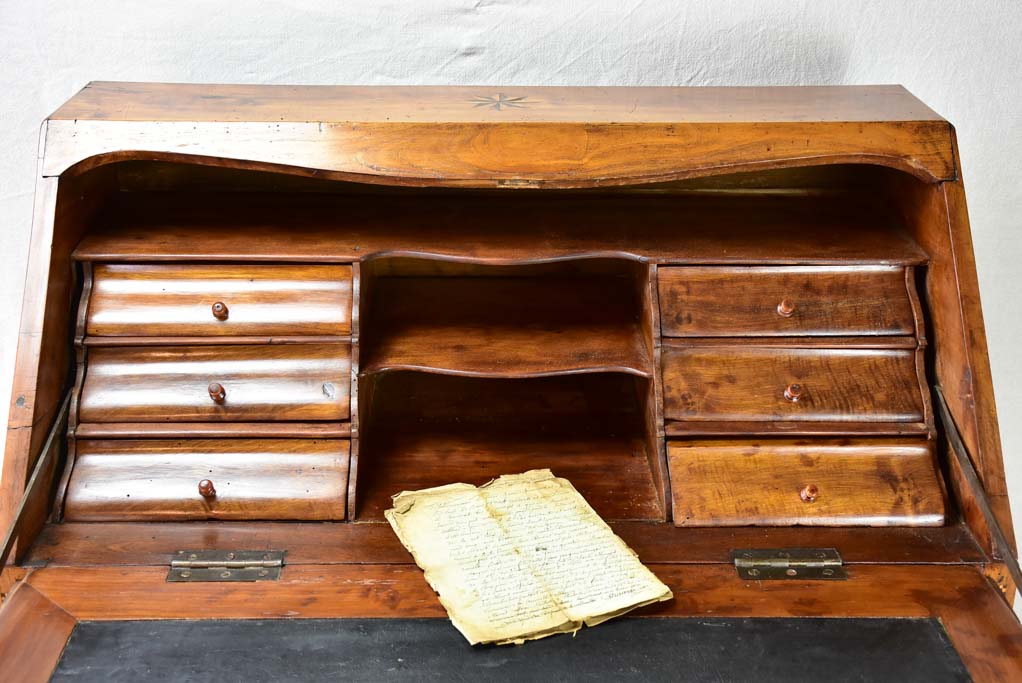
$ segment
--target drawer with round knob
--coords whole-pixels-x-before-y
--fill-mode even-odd
[[[345,265],[140,264],[95,264],[92,270],[91,294],[88,302],[85,332],[89,337],[117,337],[344,336],[351,333],[352,296],[352,267]]]
[[[911,336],[916,334],[916,320],[912,303],[911,271],[902,267],[872,265],[868,266],[720,266],[664,267],[659,270],[658,279],[662,332],[666,337],[817,336]]]
[[[348,440],[268,439],[181,439],[177,440],[79,440],[76,445],[76,456],[65,499],[64,518],[68,521],[146,521],[210,519],[239,520],[344,520],[350,446]]]
[[[317,343],[313,344],[135,347],[96,347],[90,349],[79,402],[78,418],[82,423],[262,421],[344,421],[350,416],[351,345],[346,343]]]
[[[703,421],[736,420],[751,422],[806,421],[811,422],[864,422],[921,423],[925,421],[923,395],[919,377],[921,352],[916,349],[811,348],[741,345],[691,345],[665,341],[662,352],[664,414],[666,419],[677,421]]]
[[[931,447],[925,439],[826,439],[806,440],[768,439],[764,440],[673,440],[668,443],[668,456],[673,502],[674,523],[679,526],[736,526],[847,525],[851,526],[938,525],[944,524],[944,496]]]

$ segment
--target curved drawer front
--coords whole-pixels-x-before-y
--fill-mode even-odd
[[[944,523],[944,502],[933,455],[926,441],[856,440],[778,441],[671,441],[668,450],[675,525],[682,526],[722,526],[859,525],[863,526],[940,525]]]
[[[205,265],[97,264],[93,271],[93,285],[87,313],[86,334],[92,336],[250,336],[347,335],[351,332],[352,291],[352,270],[350,266],[318,265],[258,265],[212,264]]]
[[[77,442],[77,454],[65,501],[65,520],[75,521],[227,519],[264,520],[337,520],[344,519],[350,444],[347,440],[264,439],[260,440],[185,440],[84,440]]]
[[[345,343],[323,344],[97,348],[90,349],[79,409],[80,422],[254,421],[345,420],[349,417],[351,369],[351,346]]]
[[[712,346],[664,345],[662,355],[665,418],[672,420],[823,421],[920,422],[924,419],[922,396],[916,368],[917,351],[912,349],[860,349]]]
[[[659,270],[658,278],[663,336],[699,336],[711,337],[831,335],[915,335],[915,325],[905,268],[882,266],[840,267],[664,267]]]

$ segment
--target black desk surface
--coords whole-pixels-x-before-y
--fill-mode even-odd
[[[556,636],[517,647],[470,647],[448,621],[440,619],[357,619],[82,622],[75,628],[52,679],[56,681],[203,681],[255,683],[261,681],[493,681],[633,680],[638,681],[928,681],[966,681],[970,678],[939,622],[931,619],[717,618],[625,618],[571,635]]]

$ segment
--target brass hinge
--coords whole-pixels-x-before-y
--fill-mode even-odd
[[[196,551],[178,550],[171,562],[171,567],[166,580],[170,582],[243,582],[276,580],[280,577],[286,551],[237,551],[203,550]]]
[[[784,549],[753,549],[733,550],[731,555],[740,578],[748,580],[844,580],[848,578],[841,557],[835,548],[786,548]]]

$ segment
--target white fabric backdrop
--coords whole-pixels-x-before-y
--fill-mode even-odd
[[[677,2],[662,0],[432,0],[341,2],[325,0],[128,2],[0,0],[0,224],[0,425],[6,422],[30,226],[38,126],[44,117],[90,80],[324,84],[634,85],[902,84],[957,126],[970,209],[1016,527],[1022,526],[1022,358],[1015,345],[1022,336],[1022,237],[1018,233],[1022,194],[1022,78],[1022,4],[1015,1],[842,0]]]

